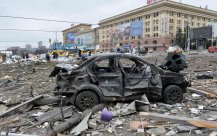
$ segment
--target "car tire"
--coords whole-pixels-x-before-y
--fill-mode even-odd
[[[163,101],[167,104],[173,104],[180,103],[182,101],[183,97],[183,93],[182,89],[178,86],[174,85],[169,85],[171,86],[166,87],[163,92]]]
[[[77,103],[75,103],[77,108],[82,111],[87,110],[85,109],[90,109],[96,105],[99,104],[99,99],[96,93],[95,93],[91,91],[86,91],[79,93],[77,96],[75,102]]]

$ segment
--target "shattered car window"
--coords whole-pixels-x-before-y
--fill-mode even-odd
[[[115,68],[115,63],[114,59],[105,59],[103,60],[102,60],[94,62],[93,70],[95,73],[100,72],[115,72],[116,71]]]
[[[144,64],[144,63],[137,60],[133,60],[126,58],[120,58],[119,60],[121,65],[126,73],[131,74],[141,74],[143,71],[145,67],[146,69],[147,65],[148,64]]]

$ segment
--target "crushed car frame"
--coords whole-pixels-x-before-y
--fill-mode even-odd
[[[189,82],[185,76],[179,73],[164,70],[154,65],[149,63],[138,57],[129,55],[121,54],[103,54],[105,55],[94,56],[83,62],[79,66],[75,67],[69,64],[60,64],[55,67],[50,76],[51,77],[56,77],[57,82],[57,86],[53,94],[59,95],[63,95],[67,97],[71,103],[75,104],[80,110],[84,110],[92,107],[97,104],[102,102],[113,101],[126,101],[140,99],[143,94],[146,94],[150,99],[154,96],[162,99],[165,103],[170,104],[181,102],[183,98],[183,93],[185,93],[188,85],[189,87]]]

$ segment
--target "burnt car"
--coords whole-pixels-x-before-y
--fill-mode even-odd
[[[50,76],[51,77],[56,77],[57,82],[57,86],[54,92],[55,95],[63,95],[67,97],[71,103],[81,110],[84,110],[90,108],[99,103],[105,102],[120,101],[129,101],[139,99],[145,94],[151,99],[155,97],[162,99],[164,103],[171,104],[182,102],[183,96],[189,83],[186,77],[183,74],[167,71],[159,67],[149,63],[138,57],[124,54],[103,54],[105,55],[94,56],[83,62],[79,66],[74,66],[67,64],[60,64],[55,67]]]

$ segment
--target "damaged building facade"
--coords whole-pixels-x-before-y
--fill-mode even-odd
[[[124,45],[133,46],[137,48],[143,49],[147,51],[150,50],[166,50],[167,47],[174,45],[176,33],[178,28],[184,30],[187,26],[191,28],[203,27],[208,26],[211,20],[217,23],[217,12],[210,10],[206,8],[197,7],[181,3],[168,0],[162,0],[151,4],[117,15],[100,21],[99,24],[100,27],[99,32],[100,34],[99,39],[100,49],[104,51],[109,50],[115,47],[121,43]]]

